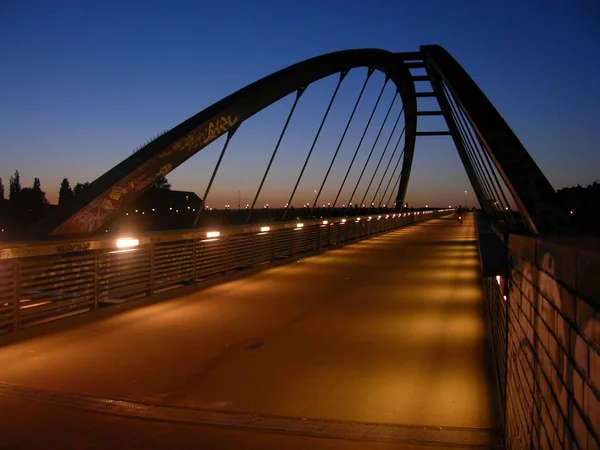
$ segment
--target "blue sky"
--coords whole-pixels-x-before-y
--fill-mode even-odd
[[[92,181],[160,131],[172,127],[239,88],[288,65],[323,53],[354,48],[381,48],[393,51],[412,51],[432,42],[444,46],[464,67],[485,92],[527,148],[555,188],[600,181],[600,5],[592,0],[566,1],[360,1],[356,0],[188,2],[78,1],[5,1],[0,2],[0,105],[0,176],[7,187],[9,176],[18,168],[25,186],[38,176],[51,201],[55,200],[60,180],[66,176],[71,182]],[[209,203],[237,203],[237,191],[242,191],[242,204],[250,201],[292,101],[288,98],[244,124],[229,150]],[[468,183],[452,142],[446,137],[419,140],[407,199],[412,205],[462,203]],[[285,203],[291,189],[282,184],[296,177],[326,103],[325,92],[331,92],[336,80],[328,79],[315,87],[298,114],[302,114],[283,146],[259,203]],[[202,193],[219,149],[219,141],[168,176],[175,187]],[[297,202],[307,201],[320,180],[319,170],[329,162],[329,151],[335,132],[325,137],[320,151],[318,146]],[[356,71],[340,93],[339,106],[352,104],[363,73]],[[372,92],[376,92],[382,80],[373,79]],[[438,125],[422,123],[420,129]]]

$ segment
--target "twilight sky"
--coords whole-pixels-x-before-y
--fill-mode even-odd
[[[61,178],[68,177],[71,183],[94,180],[156,134],[174,126],[227,95],[264,76],[299,61],[328,52],[356,48],[380,48],[393,51],[413,51],[423,44],[441,44],[462,64],[502,114],[555,188],[600,181],[600,4],[593,0],[414,1],[346,0],[191,2],[156,2],[69,0],[54,1],[4,0],[0,2],[0,175],[8,191],[8,178],[18,168],[24,186],[39,177],[50,201],[55,202]],[[237,204],[238,190],[243,204],[251,201],[293,100],[287,98],[243,124],[233,140],[207,204]],[[306,91],[258,203],[285,204],[337,80],[329,78]],[[464,189],[471,190],[452,143],[448,137],[418,138],[407,201],[412,205],[464,203]],[[337,112],[316,148],[294,204],[312,200],[364,77],[364,69],[356,69],[344,82],[333,109]],[[195,191],[202,196],[221,145],[220,139],[168,176],[174,188]],[[349,161],[383,79],[373,78],[351,143],[342,148],[342,161]],[[393,96],[388,88],[378,113],[382,117]],[[329,202],[337,190],[329,183],[322,201]],[[418,129],[442,129],[440,123],[424,121]],[[346,167],[335,167],[332,179],[340,182]],[[362,162],[370,147],[361,147]],[[362,164],[352,173],[356,181]],[[347,189],[339,203],[347,202]],[[392,111],[400,112],[398,101]]]

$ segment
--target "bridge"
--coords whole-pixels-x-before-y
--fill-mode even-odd
[[[154,139],[90,184],[90,188],[43,219],[25,241],[0,243],[0,398],[4,445],[36,449],[51,440],[65,445],[91,446],[98,441],[111,448],[147,447],[206,448],[419,448],[429,446],[468,448],[600,448],[600,246],[597,240],[579,235],[558,205],[553,188],[503,118],[456,60],[440,46],[423,46],[416,52],[393,53],[382,50],[351,50],[321,56],[293,65],[251,84]],[[446,135],[454,144],[481,209],[456,222],[452,206],[409,208],[405,202],[417,139],[436,139]],[[247,207],[223,212],[241,218],[231,225],[208,206],[227,163],[226,152],[259,115],[275,110],[277,119],[286,100],[287,111]],[[152,185],[197,153],[212,155],[202,202],[188,229],[146,233],[135,228],[146,214],[171,212],[130,210],[136,199]],[[294,134],[295,115],[312,89],[325,101],[313,135]],[[261,192],[273,177],[287,201],[278,208],[260,207]],[[294,158],[287,160],[296,176],[289,180],[276,174],[289,134],[294,137]],[[430,117],[441,117],[439,130],[419,128]],[[347,84],[356,91],[351,102],[339,99]],[[254,165],[241,154],[230,165]],[[118,228],[130,213],[141,220]],[[317,189],[307,188],[306,177],[318,178]],[[231,176],[222,176],[222,187],[231,191]],[[365,110],[369,89],[376,94]]]

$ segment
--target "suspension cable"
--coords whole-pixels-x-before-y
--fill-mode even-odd
[[[362,135],[349,166],[344,178],[342,182],[339,190],[332,205],[332,212],[335,207],[344,186],[352,167],[369,127],[376,110],[389,79],[387,76],[382,87],[374,107],[369,118]]]
[[[456,124],[464,146],[466,153],[476,174],[478,181],[484,190],[487,197],[486,200],[488,203],[493,199],[497,198],[497,193],[494,195],[494,188],[487,172],[480,162],[476,151],[472,145],[466,130],[465,129],[458,116],[458,112],[454,109],[455,107],[451,104],[452,111],[451,112],[453,118]],[[502,213],[498,207],[496,201],[490,204],[498,221],[502,222],[505,220]]]
[[[378,203],[378,208],[382,205],[382,200],[385,196],[386,195],[391,183],[395,176],[397,168],[398,168],[400,161],[401,161],[404,154],[404,149],[403,149],[398,159],[389,179],[385,190],[383,194],[381,195],[379,205]],[[402,173],[402,170],[400,170],[400,173],[399,177]]]
[[[364,195],[358,207],[361,208],[364,206],[364,202],[366,198],[381,164],[386,153],[394,133],[404,110],[404,106],[403,106],[396,120],[392,130],[386,143],[383,151],[375,169],[371,178],[368,185]]]
[[[402,173],[402,171],[400,171],[400,173],[397,178],[396,183],[395,183],[393,188],[390,192],[390,194],[388,198],[386,204],[385,202],[384,207],[385,207],[390,204],[389,203],[391,200],[392,195],[393,195],[396,190],[398,185],[399,185]],[[378,207],[379,210],[381,207],[381,201]]]
[[[348,121],[347,122],[345,128],[335,151],[332,159],[320,187],[312,208],[311,209],[309,217],[312,217],[313,210],[315,205],[317,204],[321,194],[329,175],[340,149],[353,118],[357,109],[366,87],[371,76],[375,69],[369,68],[367,74],[367,76],[364,82],[358,97],[356,101]]]
[[[296,96],[293,104],[283,128],[281,132],[273,152],[267,166],[254,198],[249,212],[245,221],[249,221],[250,218],[263,186],[269,172],[272,164],[277,153],[281,143],[289,124],[300,98],[306,89],[306,87],[303,87],[296,91]]]
[[[395,145],[394,150],[391,155],[384,172],[381,178],[378,186],[374,194],[373,198],[369,207],[372,207],[375,201],[377,194],[380,190],[383,182],[384,181],[393,159],[396,153],[398,148],[407,127],[403,127],[403,129]],[[396,170],[397,164],[400,162],[398,161],[392,173]],[[400,158],[403,156],[401,154]]]
[[[288,209],[292,202],[297,189],[305,170],[311,155],[317,142],[323,127],[333,104],[339,90],[341,84],[348,72],[347,70],[341,72],[336,88],[331,98],[325,113],[319,127],[311,146],[299,175],[289,199],[284,210],[283,219],[285,219]]]
[[[204,196],[201,200],[202,204],[197,213],[194,222],[193,227],[195,228],[197,225],[201,216],[202,211],[205,209],[207,200],[210,190],[219,168],[227,148],[231,139],[241,123],[238,123],[233,127],[229,129],[226,140],[222,148],[221,152],[206,189]]]
[[[397,90],[388,109],[381,126],[378,132],[370,151],[359,176],[348,202],[347,203],[347,207],[349,207],[352,201],[360,183],[376,146],[378,141],[385,126],[392,108],[398,96]]]
[[[470,143],[471,150],[475,156],[479,158],[480,163],[483,168],[483,172],[487,175],[487,179],[491,186],[489,192],[493,194],[496,200],[500,202],[502,208],[498,208],[496,202],[493,203],[494,209],[497,211],[504,221],[510,222],[511,219],[504,208],[508,206],[502,203],[502,199],[507,203],[507,201],[503,191],[496,177],[496,185],[494,182],[487,167],[485,165],[481,156],[481,149],[479,149],[474,138],[471,130],[467,125],[464,115],[456,105],[457,109],[456,114],[458,119],[458,123],[460,127],[467,136],[467,138]],[[499,195],[499,188],[502,196]],[[491,168],[493,174],[493,169]]]

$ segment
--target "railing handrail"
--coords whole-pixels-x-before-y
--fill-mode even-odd
[[[93,250],[117,249],[116,240],[124,238],[136,238],[140,245],[206,238],[207,233],[214,231],[219,231],[220,235],[224,236],[257,232],[266,227],[275,230],[290,228],[294,229],[299,222],[307,226],[322,224],[325,220],[329,223],[336,223],[357,221],[391,217],[406,217],[411,215],[430,214],[437,212],[451,211],[446,209],[433,210],[392,213],[382,213],[308,220],[302,219],[277,222],[268,222],[252,224],[217,226],[210,226],[192,229],[174,230],[163,231],[125,232],[103,236],[64,238],[48,240],[0,243],[0,260],[57,254],[62,254]]]

